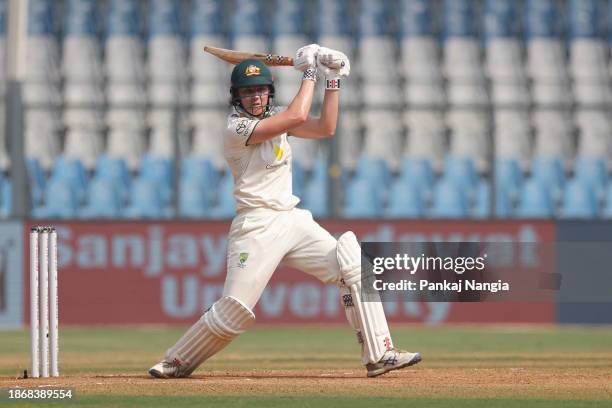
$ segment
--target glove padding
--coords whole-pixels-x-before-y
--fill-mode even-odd
[[[317,57],[317,67],[320,73],[324,74],[326,76],[339,76],[348,77],[350,73],[350,62],[347,56],[343,53],[339,51],[324,47],[319,47]]]
[[[294,68],[299,71],[303,72],[309,68],[316,68],[317,53],[320,47],[318,44],[312,44],[299,48],[296,52],[294,60]]]

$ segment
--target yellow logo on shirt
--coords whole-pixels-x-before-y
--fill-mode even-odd
[[[276,159],[277,160],[281,160],[283,156],[284,152],[282,148],[278,145],[275,145],[274,147],[274,151]]]

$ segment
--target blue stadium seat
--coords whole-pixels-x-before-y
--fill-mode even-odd
[[[53,167],[51,179],[62,180],[71,185],[76,194],[77,199],[80,203],[85,197],[87,186],[87,176],[86,171],[82,162],[76,159],[72,159],[61,156],[56,159]]]
[[[88,204],[79,211],[81,218],[120,218],[122,214],[121,209],[120,187],[113,180],[109,179],[94,178],[89,184],[87,198]]]
[[[179,188],[179,196],[178,200],[179,208],[179,215],[183,217],[192,218],[206,218],[209,206],[209,195],[204,184],[196,179],[182,179]]]
[[[474,37],[478,35],[478,24],[480,20],[476,14],[475,2],[468,0],[444,0],[443,9],[443,18],[444,38],[455,37]]]
[[[12,210],[12,189],[11,180],[7,178],[3,177],[0,181],[0,218],[7,218],[11,216]]]
[[[520,19],[521,17],[519,8],[520,4],[515,0],[486,0],[484,14],[482,18],[484,27],[484,33],[487,39],[498,37],[505,38],[519,36],[521,28]]]
[[[172,214],[165,206],[159,186],[154,182],[146,178],[139,177],[133,180],[130,195],[130,205],[123,211],[125,218],[166,218]]]
[[[562,18],[558,0],[528,0],[526,4],[527,30],[528,39],[540,37],[557,37],[562,34],[564,18]]]
[[[538,156],[534,158],[532,165],[532,174],[534,179],[535,179],[546,189],[553,199],[559,199],[565,183],[565,173],[562,162],[558,158]]]
[[[495,163],[495,182],[498,189],[504,189],[506,194],[508,194],[510,199],[513,200],[517,199],[523,182],[523,173],[517,161],[510,159],[498,159]]]
[[[465,218],[469,216],[468,205],[468,199],[463,189],[453,181],[443,178],[434,186],[433,206],[429,214],[431,218]]]
[[[220,176],[214,164],[209,160],[205,158],[191,156],[181,160],[181,178],[188,180],[197,180],[207,186],[214,186],[219,182]]]
[[[598,206],[594,191],[592,189],[588,184],[583,184],[581,180],[573,180],[567,183],[564,193],[563,203],[561,208],[560,215],[563,218],[575,218],[585,219],[596,218],[598,213]]]
[[[444,172],[444,178],[454,183],[459,187],[463,189],[467,194],[471,194],[476,186],[478,180],[478,176],[475,164],[473,160],[467,157],[449,156],[445,159]]]
[[[575,164],[575,178],[592,189],[596,193],[598,197],[603,197],[608,181],[608,175],[606,163],[603,159],[598,158],[578,157]]]
[[[378,195],[383,195],[391,181],[391,173],[384,159],[365,156],[362,156],[359,160],[357,164],[356,177],[361,180],[368,182]]]
[[[431,3],[427,0],[400,0],[399,6],[400,6],[399,12],[401,24],[399,28],[401,37],[425,37],[434,35],[435,31],[435,17],[432,12]]]
[[[481,219],[488,218],[491,214],[491,186],[489,181],[485,180],[480,180],[476,189],[475,200],[474,205],[471,212],[471,217]]]
[[[299,162],[294,160],[292,164],[292,186],[293,194],[301,198],[302,198],[304,189],[305,181],[305,176],[304,171],[302,167]]]
[[[131,178],[129,170],[125,162],[122,158],[116,158],[104,155],[98,158],[96,166],[95,178],[99,180],[106,180],[115,184],[121,195],[122,200],[126,199],[128,194]]]
[[[432,188],[435,178],[433,167],[430,161],[424,158],[411,158],[404,158],[401,163],[400,176],[403,180],[406,180],[413,184],[417,189],[418,193],[421,194],[425,201],[429,200],[431,196]]]
[[[519,204],[516,213],[517,218],[550,218],[554,216],[554,206],[550,195],[548,191],[538,179],[530,179],[524,183],[520,196]]]
[[[28,158],[26,162],[28,173],[30,190],[32,202],[33,206],[37,206],[41,204],[44,196],[44,193],[46,180],[43,168],[38,160],[34,158]]]
[[[348,4],[346,0],[319,0],[317,9],[315,25],[316,33],[316,37],[318,38],[322,36],[345,36],[350,35],[351,29],[349,19],[346,18],[346,10],[348,10]]]
[[[306,185],[303,191],[301,206],[302,207],[309,210],[314,217],[319,217],[323,218],[328,216],[328,200],[327,183],[321,181],[320,179],[312,178]]]
[[[424,215],[425,211],[425,205],[421,194],[419,188],[416,183],[411,182],[409,178],[402,177],[393,183],[389,196],[389,203],[384,213],[385,217],[390,218],[418,218]]]
[[[52,179],[48,181],[44,194],[44,206],[34,208],[33,215],[36,218],[75,218],[78,213],[78,204],[77,195],[72,184],[68,181],[64,179]]]
[[[140,176],[155,183],[161,191],[161,196],[165,204],[168,204],[171,198],[172,192],[172,187],[174,171],[174,161],[170,159],[154,157],[146,154],[141,161],[140,172]]]
[[[349,218],[376,218],[381,212],[381,197],[376,193],[371,184],[368,181],[357,178],[351,181],[350,181],[346,189],[344,211],[344,217]]]
[[[495,213],[496,217],[503,218],[511,218],[513,214],[513,200],[510,194],[506,188],[502,185],[496,185],[495,196]]]
[[[220,181],[219,183],[217,197],[217,204],[210,212],[211,218],[220,219],[225,219],[233,217],[236,211],[236,204],[233,195],[234,186],[232,174],[228,171]]]

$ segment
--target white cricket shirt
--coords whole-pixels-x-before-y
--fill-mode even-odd
[[[224,156],[233,174],[234,180],[234,195],[238,211],[242,209],[265,207],[277,210],[290,210],[299,203],[299,198],[292,194],[292,154],[286,133],[260,143],[247,145],[246,142],[256,127],[260,119],[242,116],[235,109],[228,117],[224,138]],[[286,109],[285,107],[274,107],[271,114],[276,114]]]

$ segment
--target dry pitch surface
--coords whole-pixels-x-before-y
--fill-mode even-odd
[[[357,347],[350,329],[334,327],[259,328],[242,336],[223,352],[212,359],[189,379],[171,380],[152,379],[145,372],[182,333],[182,328],[63,328],[61,335],[61,359],[62,377],[57,379],[16,379],[29,364],[29,340],[27,331],[3,332],[0,336],[0,388],[53,386],[74,388],[76,396],[69,406],[153,406],[312,407],[479,406],[534,406],[543,407],[574,406],[612,406],[612,328],[576,327],[457,327],[429,328],[418,326],[394,326],[395,345],[422,352],[425,361],[416,366],[373,379],[365,379],[365,370],[360,366]],[[14,406],[41,406],[41,404],[20,402]],[[12,405],[4,399],[0,407]]]

